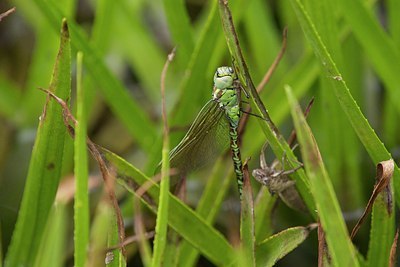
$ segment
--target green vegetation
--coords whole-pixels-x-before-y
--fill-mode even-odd
[[[223,0],[195,1],[156,0],[152,1],[73,1],[11,0],[1,7],[0,14],[13,6],[17,9],[0,20],[0,169],[0,266],[104,266],[170,266],[315,266],[322,261],[328,266],[395,266],[395,211],[400,201],[400,173],[397,165],[376,165],[393,158],[395,162],[399,144],[400,26],[399,1],[389,0],[379,5],[373,1],[290,0],[286,1],[230,0],[228,9]],[[242,94],[243,108],[253,108],[243,131],[239,130],[242,159],[252,158],[244,166],[243,199],[239,198],[233,165],[229,153],[222,153],[206,167],[190,172],[178,197],[173,194],[174,169],[169,170],[168,151],[179,143],[200,110],[211,97],[214,73],[218,66],[232,66],[249,98]],[[308,214],[292,210],[251,176],[252,170],[260,168],[259,155],[266,140],[272,150],[266,150],[267,162],[277,159],[286,170],[296,168],[301,161],[305,166],[290,175],[308,210]],[[375,177],[387,183],[352,241],[350,235],[374,190]],[[256,88],[280,51],[285,26],[288,30],[286,52],[263,91],[258,95]],[[299,147],[293,151],[286,140],[292,129],[296,130]],[[197,155],[172,159],[170,166],[202,159]],[[163,67],[170,52],[176,46],[175,56],[162,78]],[[313,96],[315,101],[306,119],[302,111]],[[163,120],[161,86],[165,91],[165,104],[167,121]],[[161,174],[153,175],[162,158]],[[231,23],[230,10],[236,30]]]

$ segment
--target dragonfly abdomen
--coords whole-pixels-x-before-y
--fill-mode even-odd
[[[232,158],[234,165],[234,170],[236,175],[239,193],[240,197],[242,196],[243,180],[243,176],[242,163],[240,151],[238,143],[238,135],[237,131],[238,127],[237,126],[233,121],[229,119],[230,123],[230,129],[229,133],[230,137],[230,143]]]

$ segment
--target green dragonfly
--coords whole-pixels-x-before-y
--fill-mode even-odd
[[[198,114],[187,133],[178,145],[169,153],[170,163],[170,167],[178,169],[179,173],[184,176],[189,172],[214,161],[216,156],[226,149],[230,141],[231,152],[240,196],[242,195],[243,179],[242,162],[238,142],[238,127],[240,119],[240,93],[241,85],[232,67],[219,67],[214,76],[214,86],[212,94],[212,99],[207,102]]]

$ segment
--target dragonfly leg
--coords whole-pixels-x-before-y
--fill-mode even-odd
[[[304,166],[304,164],[296,160],[296,164],[297,163],[300,165],[294,168],[289,170],[285,170],[284,166],[286,157],[286,151],[284,151],[282,158],[281,165],[282,163],[282,172],[279,174],[284,175],[288,175],[293,173]],[[297,143],[294,147],[293,145],[292,151],[299,146],[298,145]]]
[[[246,110],[241,109],[241,112],[246,114],[254,116],[263,120],[267,120],[265,119],[261,116],[250,112],[244,111]]]
[[[243,92],[247,99],[248,98],[251,96],[249,94],[239,81],[237,81],[237,85]]]
[[[268,141],[266,141],[263,146],[260,154],[260,165],[261,169],[266,169],[268,166],[266,162],[265,153],[266,148],[267,150],[268,145]]]
[[[289,175],[295,172],[299,169],[303,167],[304,166],[301,162],[300,165],[292,169],[283,171],[281,174],[282,175]]]

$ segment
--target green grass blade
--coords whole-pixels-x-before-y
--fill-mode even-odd
[[[289,112],[289,106],[287,101],[283,101],[285,97],[283,88],[285,84],[291,84],[294,88],[294,93],[298,98],[302,98],[312,86],[318,76],[319,70],[317,62],[311,53],[308,53],[282,77],[276,87],[277,90],[273,90],[272,92],[266,91],[261,96],[263,101],[270,112],[272,117],[277,125],[283,124],[282,123]],[[254,135],[253,133],[258,131],[259,127],[259,124],[255,124],[249,123],[245,132],[244,140],[251,140],[251,142],[247,142],[245,146],[242,147],[243,155],[254,155],[254,153],[258,153],[265,142],[265,135]]]
[[[327,76],[331,78],[331,82],[337,99],[356,133],[357,133],[358,137],[366,149],[371,159],[376,163],[390,159],[391,156],[377,136],[360,110],[353,98],[346,84],[326,48],[322,42],[313,24],[301,3],[297,0],[290,0],[305,34],[311,45],[316,55],[320,62],[322,68],[325,72]],[[394,177],[394,181],[395,189],[400,190],[400,173],[397,166],[395,166]],[[398,195],[396,198],[400,198]]]
[[[65,266],[65,261],[64,254],[66,249],[67,239],[67,223],[68,219],[67,214],[67,207],[66,203],[57,203],[52,209],[50,213],[41,243],[38,255],[33,266],[36,267],[48,266],[59,267]]]
[[[196,214],[202,217],[210,225],[212,225],[216,218],[220,209],[225,196],[227,194],[233,173],[231,159],[224,159],[220,158],[215,165],[212,173],[206,183],[206,187],[196,208]],[[189,242],[185,241],[180,247],[178,266],[193,266],[199,255],[199,251],[192,246]]]
[[[382,133],[383,133],[383,138],[388,148],[395,147],[397,142],[397,134],[400,130],[400,127],[398,123],[392,123],[398,120],[397,104],[393,104],[392,95],[386,94],[383,96],[385,97],[383,105],[384,109],[384,116],[383,114],[384,125]],[[386,8],[388,13],[387,24],[388,30],[397,48],[400,44],[400,18],[396,12],[400,7],[400,2],[396,0],[387,1],[387,6]]]
[[[164,259],[164,253],[167,242],[168,217],[169,201],[169,165],[168,156],[169,146],[166,140],[168,137],[164,139],[163,152],[163,164],[161,174],[162,178],[160,186],[160,193],[159,204],[157,212],[157,217],[155,231],[156,231],[154,243],[154,249],[152,263],[153,267],[161,266]]]
[[[152,246],[151,242],[145,238],[145,228],[142,221],[140,223],[138,220],[142,220],[143,216],[141,211],[142,207],[140,200],[141,196],[137,195],[132,196],[134,203],[134,207],[136,207],[134,212],[137,222],[134,222],[135,229],[135,233],[138,237],[138,244],[137,244],[141,259],[143,266],[144,267],[150,267],[152,263]]]
[[[273,218],[272,214],[274,206],[276,202],[278,195],[273,196],[269,193],[267,187],[262,186],[259,191],[255,201],[255,232],[256,241],[262,240],[266,237],[270,236],[273,232],[272,222]]]
[[[398,90],[400,67],[398,63],[400,60],[400,54],[392,39],[384,32],[383,28],[379,25],[378,21],[367,7],[366,3],[360,0],[350,1],[342,0],[337,2],[338,5],[342,13],[356,38],[365,51],[375,70],[386,86],[394,105],[400,113],[400,107],[397,101],[400,97],[400,90]]]
[[[134,139],[147,151],[150,151],[157,136],[157,132],[155,127],[152,123],[148,116],[137,104],[130,96],[121,83],[110,71],[105,65],[92,45],[88,42],[79,26],[75,22],[70,22],[70,28],[72,44],[77,50],[81,51],[85,54],[84,63],[92,77],[99,85],[102,93],[113,111],[133,136],[137,138]],[[62,16],[60,12],[53,6],[49,3],[42,0],[35,0],[35,2],[46,17],[53,24],[60,20]],[[142,127],[137,127],[138,124]]]
[[[369,242],[367,258],[367,266],[391,266],[390,262],[392,242],[389,241],[394,239],[395,231],[395,213],[392,206],[392,203],[388,203],[388,199],[393,197],[393,195],[389,196],[387,191],[384,189],[377,197],[373,205],[371,220],[370,238]],[[379,170],[381,163],[377,167],[377,177],[374,179],[389,179],[386,176],[387,171],[381,172]]]
[[[60,105],[54,101],[47,102],[39,124],[35,143],[32,154],[23,197],[18,219],[10,246],[5,261],[7,266],[29,265],[34,262],[49,212],[53,203],[58,186],[60,177],[61,165],[63,155],[64,141],[66,137],[66,132],[62,117],[62,113]],[[58,54],[49,90],[66,101],[69,97],[70,93],[71,79],[70,66],[71,62],[70,53],[70,44],[67,23],[63,19],[59,54]]]
[[[115,42],[116,49],[118,50],[127,61],[131,67],[137,74],[140,83],[146,88],[145,92],[153,102],[157,101],[160,97],[159,90],[159,77],[164,63],[165,53],[154,36],[146,28],[141,19],[142,14],[140,12],[144,7],[143,3],[132,9],[126,1],[119,1],[115,9],[116,15],[117,16],[113,23],[115,24],[114,29],[114,34],[123,38]]]
[[[371,224],[370,237],[368,249],[367,260],[367,266],[390,266],[389,261],[390,259],[391,239],[393,243],[395,228],[395,215],[393,210],[389,215],[387,208],[387,203],[385,198],[386,194],[381,193],[376,200],[373,207]]]
[[[110,218],[114,215],[114,211],[110,208],[110,204],[104,201],[100,202],[96,209],[96,211],[90,229],[90,249],[88,253],[87,267],[95,267],[104,265],[104,261],[105,255],[104,250],[107,246],[107,242],[108,236],[106,233],[109,231],[111,222]]]
[[[53,62],[49,59],[49,55],[53,55],[57,53],[59,44],[59,25],[62,18],[53,24],[50,24],[44,17],[40,15],[40,9],[31,1],[28,2],[21,0],[14,1],[19,14],[20,12],[27,20],[29,25],[34,28],[35,36],[34,49],[32,53],[32,57],[29,61],[29,65],[27,71],[27,79],[24,85],[24,89],[19,106],[18,115],[18,122],[27,127],[36,127],[37,121],[37,116],[41,111],[45,102],[41,95],[42,94],[37,94],[37,87],[43,87],[48,84],[49,80],[48,74],[52,72]],[[67,18],[70,17],[73,12],[76,0],[69,1],[64,3],[60,6],[58,1],[51,0],[50,2],[60,7],[63,11]]]
[[[119,229],[118,228],[117,218],[115,214],[115,212],[113,212],[110,219],[111,223],[110,222],[110,227],[108,230],[108,234],[107,247],[115,247],[119,245],[120,245]],[[122,249],[118,248],[109,252],[110,255],[106,255],[106,259],[109,258],[110,262],[106,265],[109,267],[125,267],[126,265],[125,257],[122,252]]]
[[[77,60],[77,114],[76,118],[78,122],[75,129],[74,149],[75,153],[74,160],[75,185],[74,216],[75,229],[74,234],[74,265],[78,267],[84,267],[86,260],[86,253],[89,241],[89,220],[88,177],[88,163],[86,141],[87,131],[86,114],[86,110],[84,105],[85,101],[85,91],[82,87],[82,60],[83,54],[78,51]]]
[[[241,263],[245,263],[245,266],[256,266],[255,255],[255,243],[254,220],[254,210],[253,195],[248,170],[246,165],[243,187],[243,193],[241,201],[240,227],[241,245],[241,253],[239,255]]]
[[[174,41],[174,46],[176,46],[178,51],[175,60],[181,67],[182,71],[189,61],[195,45],[193,39],[191,26],[189,18],[186,9],[184,0],[164,0],[163,3],[166,17],[171,34]]]
[[[201,252],[205,256],[216,265],[226,265],[231,263],[234,259],[234,251],[227,241],[220,233],[210,226],[201,218],[188,207],[175,197],[169,194],[168,224],[177,232]],[[122,184],[126,189],[133,193],[137,184],[143,184],[150,180],[147,176],[118,156],[104,149],[103,148],[104,157],[115,167],[118,174],[118,182]],[[151,199],[142,199],[149,208],[155,213],[157,208],[153,206],[158,202],[159,196],[159,189],[158,185],[154,185],[147,191]]]
[[[166,252],[168,223],[169,201],[169,196],[170,182],[169,171],[170,167],[169,163],[169,139],[167,119],[166,117],[164,85],[162,83],[161,87],[162,93],[162,108],[164,124],[163,133],[162,163],[161,172],[161,180],[160,187],[159,204],[157,212],[157,217],[155,231],[154,248],[152,262],[152,266],[155,267],[162,266]],[[163,70],[163,75],[166,72],[169,62],[168,60]],[[161,81],[164,83],[164,80]]]
[[[363,169],[359,167],[359,159],[363,152],[362,145],[356,133],[351,126],[350,122],[346,119],[348,121],[343,123],[341,135],[346,138],[342,138],[343,145],[345,148],[345,153],[342,153],[341,158],[349,176],[353,179],[342,179],[343,188],[352,188],[351,192],[342,192],[350,196],[351,194],[352,201],[347,203],[347,207],[343,207],[343,209],[354,209],[365,205],[366,201],[366,196],[364,193],[364,188],[361,186],[364,182],[364,178],[361,174]],[[362,67],[365,59],[362,56],[362,51],[359,46],[354,37],[349,36],[345,41],[342,47],[343,58],[353,58],[344,64],[343,71],[348,87],[352,89],[352,94],[362,110],[365,106],[364,99],[363,81],[364,81],[363,73],[364,69]],[[339,116],[346,116],[341,111]]]
[[[250,51],[254,58],[251,70],[252,70],[252,77],[258,82],[264,76],[265,72],[274,60],[280,49],[281,43],[281,33],[277,30],[271,8],[264,0],[253,0],[250,1],[243,21],[246,32],[246,43],[249,43],[248,51]],[[279,77],[285,71],[287,71],[287,59],[284,57],[275,72],[272,78],[273,79],[277,76]],[[238,19],[236,15],[234,19]],[[271,84],[273,83],[271,79]]]
[[[319,134],[322,136],[316,136],[318,140],[329,140],[329,142],[320,142],[319,148],[324,156],[325,160],[330,163],[327,168],[335,188],[339,187],[341,181],[344,161],[339,159],[345,159],[340,153],[345,153],[346,149],[345,144],[342,140],[342,135],[338,133],[339,129],[344,129],[344,125],[346,118],[340,111],[340,107],[337,101],[330,101],[335,97],[328,78],[325,73],[320,72],[319,83],[320,90],[318,90],[315,97],[320,100],[318,102],[324,104],[316,106],[321,108],[322,112],[317,111],[319,120],[316,124],[321,125],[325,129],[332,129]],[[329,1],[308,0],[309,7],[308,11],[321,37],[338,66],[342,66],[342,56],[338,41],[340,38],[336,20],[336,13],[335,6]]]
[[[96,2],[96,3],[94,20],[91,33],[90,39],[91,43],[95,45],[96,49],[99,53],[99,55],[104,55],[109,47],[112,40],[114,36],[113,29],[114,24],[109,22],[114,20],[116,16],[115,7],[116,3],[118,3],[114,1],[100,0]]]
[[[284,230],[268,238],[257,245],[256,250],[256,266],[271,266],[275,265],[277,261],[281,259],[286,255],[299,246],[308,236],[311,230],[313,230],[308,227],[292,227]]]
[[[319,218],[326,235],[326,239],[332,260],[334,266],[359,266],[357,259],[357,255],[349,237],[343,217],[329,177],[321,158],[316,142],[297,102],[290,88],[287,85],[286,90],[291,107],[291,111],[298,139],[301,149],[302,158],[310,181],[310,188],[315,200]]]
[[[315,105],[321,109],[316,111],[314,118],[319,117],[320,121],[315,123],[326,129],[330,129],[316,135],[317,140],[330,140],[327,142],[320,142],[319,147],[323,156],[328,163],[327,168],[335,188],[339,189],[348,188],[353,188],[351,193],[344,190],[337,191],[339,198],[344,199],[351,194],[352,201],[344,204],[342,208],[346,210],[358,208],[362,204],[360,196],[360,178],[357,168],[351,167],[356,165],[348,164],[359,157],[359,152],[361,147],[354,130],[348,120],[346,116],[341,110],[340,104],[336,101],[332,101],[335,97],[335,93],[330,82],[331,78],[326,76],[326,73],[322,72],[320,76],[320,89],[316,96],[320,105]],[[349,58],[344,56],[342,51],[347,42],[351,41],[351,35],[346,38],[341,38],[343,30],[339,31],[337,20],[337,6],[330,1],[323,1],[311,0],[309,10],[314,24],[323,41],[337,66],[343,71],[343,76],[346,77],[346,81],[352,84],[352,94],[357,94],[356,89],[364,87],[362,83],[359,84],[355,81],[358,77],[357,72],[362,70],[362,62],[357,61],[358,52],[348,55],[353,59],[349,62],[343,63],[343,58]],[[344,171],[348,174],[346,176],[342,175]],[[352,177],[352,179],[346,179],[346,177]],[[343,40],[341,43],[337,41]],[[363,98],[356,98],[359,100]]]

